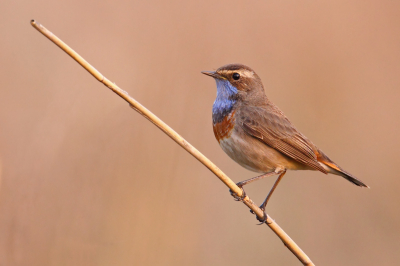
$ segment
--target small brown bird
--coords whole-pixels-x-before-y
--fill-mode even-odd
[[[212,110],[213,128],[215,136],[221,147],[231,158],[245,168],[255,172],[264,174],[238,183],[239,187],[268,176],[280,175],[260,208],[264,211],[268,201],[279,182],[287,170],[317,170],[326,174],[330,173],[341,176],[356,185],[362,187],[369,187],[363,182],[344,170],[331,160],[306,137],[296,129],[282,111],[267,98],[260,78],[251,68],[240,64],[231,64],[220,67],[215,71],[201,72],[215,79],[217,87],[217,95]]]

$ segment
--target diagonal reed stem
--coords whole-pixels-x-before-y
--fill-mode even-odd
[[[198,160],[211,171],[234,193],[239,197],[243,196],[243,191],[226,175],[213,163],[206,157],[171,128],[165,123],[141,104],[131,97],[127,93],[105,77],[91,65],[82,57],[56,36],[34,20],[32,20],[31,25],[65,52],[69,55],[98,80],[130,104],[130,106],[151,122],[160,129],[178,144]],[[287,248],[305,265],[309,266],[314,265],[307,255],[299,247],[280,227],[268,214],[265,222],[282,241]],[[262,210],[247,196],[241,201],[247,206],[261,219],[262,219],[264,215]]]

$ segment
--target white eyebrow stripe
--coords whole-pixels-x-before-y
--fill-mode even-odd
[[[250,78],[254,76],[254,72],[246,69],[241,69],[239,70],[224,70],[223,73],[225,73],[229,75],[229,74],[237,72],[238,73],[242,76]]]
[[[246,77],[250,77],[249,78],[254,76],[254,72],[252,71],[246,70],[243,70],[239,71],[239,74]]]

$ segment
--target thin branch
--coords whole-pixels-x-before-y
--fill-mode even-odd
[[[32,19],[31,25],[46,37],[54,43],[74,59],[92,75],[98,80],[130,104],[131,107],[155,125],[210,170],[233,192],[240,197],[243,195],[243,191],[226,175],[213,163],[206,157],[171,128],[155,115],[130,96],[127,93],[105,77],[84,59],[66,44],[40,24],[33,20]],[[287,248],[305,265],[309,266],[314,265],[307,255],[299,247],[279,226],[268,214],[265,222],[282,241]],[[247,196],[241,201],[261,219],[263,218],[263,211]]]

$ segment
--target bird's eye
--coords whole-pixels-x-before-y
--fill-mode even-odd
[[[239,80],[240,76],[240,74],[235,72],[235,74],[234,72],[232,76],[234,80]]]

